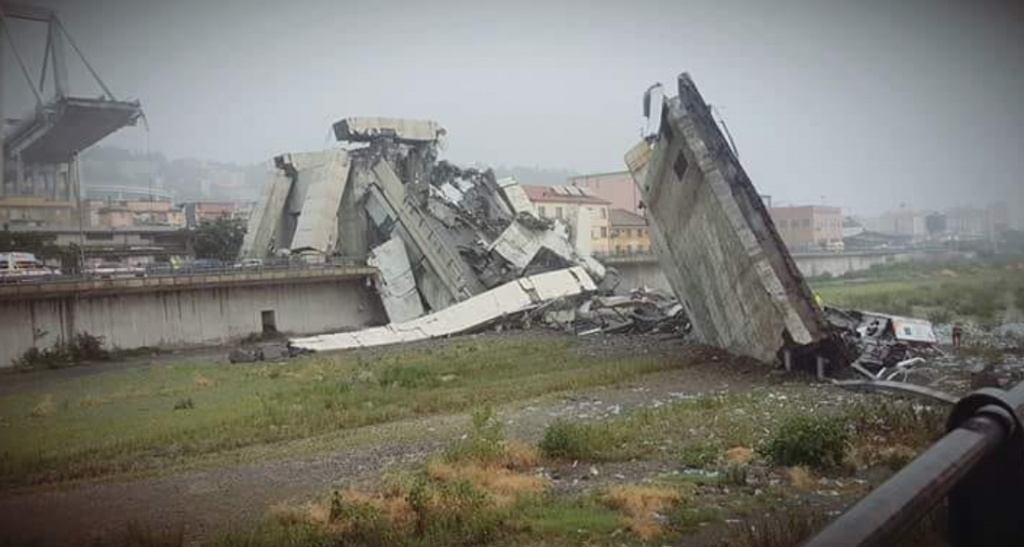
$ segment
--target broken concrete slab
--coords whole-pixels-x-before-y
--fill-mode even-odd
[[[338,213],[349,177],[350,163],[348,152],[339,148],[324,151],[281,155],[275,158],[271,179],[250,218],[240,254],[244,258],[260,258],[281,253],[305,253],[322,258],[335,253],[338,234]]]
[[[661,117],[657,133],[630,151],[625,160],[643,196],[653,243],[669,283],[681,301],[698,337],[707,343],[767,362],[775,361],[783,349],[824,354],[836,361],[841,359],[828,326],[807,285],[788,252],[754,186],[731,150],[691,78],[685,73],[678,77],[678,95],[660,105],[649,105],[648,112]]]
[[[345,150],[333,149],[317,155],[317,163],[304,167],[298,171],[299,179],[308,182],[292,240],[289,246],[292,252],[312,251],[322,255],[330,253],[335,249],[338,231],[338,211],[349,177],[350,162],[348,154]]]
[[[289,345],[302,350],[325,351],[403,343],[459,334],[481,328],[504,317],[529,311],[550,301],[590,293],[596,290],[596,284],[580,266],[518,279],[455,304],[445,309],[407,322],[387,325],[355,332],[332,334],[292,339]]]
[[[397,142],[409,144],[437,142],[445,133],[444,129],[435,121],[374,117],[351,117],[339,121],[334,124],[333,129],[337,140],[345,142],[370,142],[379,138],[392,138]]]
[[[367,263],[380,271],[375,277],[375,286],[391,323],[402,323],[424,315],[424,311],[404,243],[398,236],[371,250]]]

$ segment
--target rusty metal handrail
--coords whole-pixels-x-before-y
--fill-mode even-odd
[[[950,540],[954,547],[989,547],[1017,544],[1024,536],[1024,516],[1019,513],[1024,504],[1024,431],[1020,420],[1024,409],[1024,382],[1009,391],[988,388],[974,392],[959,400],[950,415],[945,436],[912,462],[805,543],[804,547],[862,547],[890,545],[948,497]]]

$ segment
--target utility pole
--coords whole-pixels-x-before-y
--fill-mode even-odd
[[[79,261],[78,274],[82,274],[85,269],[85,246],[84,223],[81,195],[80,180],[79,155],[76,151],[72,156],[71,163],[69,167],[69,178],[74,181],[73,186],[76,199],[76,207],[78,219],[79,235]]]
[[[4,66],[4,61],[5,49],[4,42],[7,38],[4,35],[4,26],[0,24],[0,199],[5,195],[6,171],[6,153],[4,150],[4,136],[6,132],[6,116],[4,108],[3,92],[4,90],[3,82],[5,81],[4,75],[5,71]]]

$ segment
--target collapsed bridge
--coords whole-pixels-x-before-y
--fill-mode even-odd
[[[521,186],[513,179],[498,180],[490,170],[464,169],[437,159],[446,132],[436,122],[381,118],[347,118],[334,125],[336,135],[347,147],[316,152],[287,154],[275,157],[268,185],[250,220],[240,257],[254,259],[285,255],[304,262],[319,262],[334,256],[362,257],[380,270],[375,283],[391,322],[406,322],[430,312],[436,312],[520,278],[579,265],[596,283],[608,277],[606,269],[577,243],[590,237],[589,218],[584,213],[564,220],[539,218]]]
[[[703,342],[770,363],[779,358],[789,365],[793,360],[840,364],[850,362],[846,344],[827,321],[773,223],[756,190],[712,116],[711,112],[688,73],[678,76],[678,96],[668,99],[662,97],[660,85],[652,87],[645,97],[649,134],[626,155],[626,162],[643,197],[653,245],[666,276],[691,321],[694,332]]]

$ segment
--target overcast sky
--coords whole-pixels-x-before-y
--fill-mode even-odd
[[[327,147],[331,122],[345,116],[372,115],[437,119],[450,131],[447,157],[457,162],[566,168],[581,172],[622,170],[624,153],[639,137],[642,91],[660,80],[672,91],[678,72],[690,71],[706,99],[721,110],[737,142],[742,162],[761,193],[772,194],[776,202],[837,204],[855,212],[870,213],[901,204],[924,208],[1002,201],[1024,210],[1024,2],[1013,0],[803,0],[566,2],[559,0],[491,1],[195,0],[54,0],[68,29],[117,95],[141,99],[152,126],[150,146],[172,157],[199,157],[247,163],[264,160],[277,153]],[[29,108],[24,82],[4,77],[8,111]],[[116,143],[144,150],[143,132],[130,129]],[[43,49],[28,30],[18,30],[22,50]],[[76,85],[86,94],[97,93],[72,62]]]

